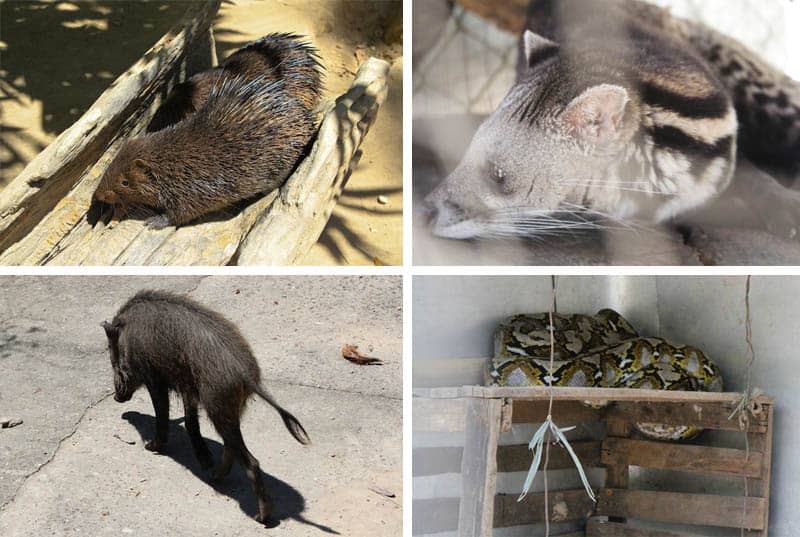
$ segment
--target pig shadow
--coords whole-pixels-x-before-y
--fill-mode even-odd
[[[229,476],[219,481],[211,480],[208,473],[201,468],[193,453],[187,432],[180,425],[185,418],[170,419],[169,440],[166,449],[161,455],[167,456],[185,467],[216,491],[237,501],[242,511],[252,518],[256,515],[258,510],[256,498],[250,482],[240,464],[235,464]],[[340,535],[337,531],[327,526],[315,523],[305,518],[302,514],[305,509],[305,500],[301,493],[289,484],[268,474],[261,470],[262,479],[273,501],[274,511],[266,526],[270,528],[277,527],[284,519],[293,519],[301,523],[306,524],[326,533]],[[154,436],[155,428],[155,417],[134,411],[127,411],[121,416],[137,429],[142,439],[142,455],[153,455],[143,448],[143,444]],[[204,436],[216,463],[222,459],[223,444]]]

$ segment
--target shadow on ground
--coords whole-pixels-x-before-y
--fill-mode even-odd
[[[137,0],[70,2],[18,1],[0,2],[1,39],[5,45],[0,72],[0,89],[3,111],[0,115],[0,169],[0,188],[12,179],[33,156],[46,147],[32,132],[55,136],[73,124],[112,82],[144,54],[183,14],[192,2],[186,0],[142,2]],[[15,117],[13,107],[29,100],[41,103],[40,125],[24,125],[18,117],[15,125],[8,116]]]
[[[241,510],[252,518],[257,514],[258,508],[256,498],[249,481],[240,465],[235,464],[229,476],[217,482],[210,480],[207,473],[200,466],[195,458],[185,430],[180,425],[184,418],[170,420],[170,439],[165,452],[159,454],[169,457],[189,470],[198,478],[219,493],[225,495],[238,502]],[[305,509],[305,500],[301,493],[289,484],[262,471],[262,479],[273,501],[275,509],[267,527],[273,528],[279,526],[282,520],[293,519],[329,534],[340,535],[337,531],[327,526],[305,519],[302,514]],[[135,427],[144,441],[153,437],[155,429],[155,417],[128,410],[120,416]],[[214,440],[204,437],[216,462],[222,459],[223,445]],[[159,456],[141,448],[141,456]]]

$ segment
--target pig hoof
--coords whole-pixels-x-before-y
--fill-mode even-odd
[[[265,525],[269,525],[270,523],[270,518],[271,514],[272,513],[269,512],[265,513],[259,513],[255,516],[255,520],[260,523]]]
[[[150,440],[152,441],[148,441],[145,445],[145,449],[149,451],[156,452],[160,452],[162,451],[164,447],[163,443],[157,440]]]

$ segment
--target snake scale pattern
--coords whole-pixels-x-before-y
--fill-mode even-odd
[[[618,313],[609,309],[603,309],[593,316],[578,314],[553,314],[555,348],[554,365],[552,376],[552,386],[634,388],[697,391],[723,391],[723,380],[718,366],[699,349],[658,337],[643,337]],[[495,351],[489,367],[488,384],[499,386],[547,386],[551,346],[549,323],[549,313],[514,315],[500,324],[496,330],[494,341]],[[692,439],[701,430],[688,426],[670,426],[648,423],[638,423],[634,426],[645,436],[662,440]]]

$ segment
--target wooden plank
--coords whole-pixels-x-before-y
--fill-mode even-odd
[[[325,115],[310,153],[300,164],[294,174],[281,189],[280,196],[263,213],[242,242],[238,254],[237,265],[281,265],[292,264],[301,259],[317,241],[328,222],[346,181],[357,162],[358,148],[377,116],[378,111],[388,93],[389,62],[375,58],[370,58],[360,66],[349,92],[338,98],[332,110]]]
[[[555,400],[594,401],[635,401],[678,402],[735,403],[742,395],[738,392],[704,392],[619,388],[581,388],[559,387],[549,388],[545,386],[527,387],[464,386],[459,388],[451,387],[413,390],[415,396],[441,399],[466,397],[479,398],[511,398],[515,400],[549,400],[551,390]],[[763,404],[772,404],[774,399],[764,396],[759,396],[754,400]]]
[[[448,447],[413,448],[413,476],[426,476],[460,472],[463,451],[462,447],[452,446]],[[497,469],[499,473],[528,471],[532,459],[532,454],[527,445],[498,446],[497,457]],[[590,441],[571,441],[571,445],[585,468],[600,468],[601,441],[592,440]],[[547,469],[553,470],[574,469],[574,465],[567,451],[562,446],[552,446]]]
[[[412,401],[413,431],[440,432],[459,432],[464,430],[467,399],[427,399],[414,397]]]
[[[528,494],[522,502],[517,501],[518,495],[502,494],[495,496],[494,509],[494,526],[498,528],[538,523],[544,522],[544,514],[545,500],[543,492],[535,494]],[[584,489],[573,489],[575,490],[552,491],[548,492],[550,521],[554,523],[587,519],[592,513],[594,505]]]
[[[770,404],[763,404],[756,407],[761,409],[760,415],[765,415],[767,419],[767,431],[764,433],[748,433],[747,438],[751,457],[756,453],[760,452],[764,454],[761,466],[761,475],[756,479],[748,480],[748,495],[762,497],[769,506],[771,473],[772,436],[773,430],[773,417],[774,407]],[[763,531],[749,531],[745,533],[751,537],[767,537],[769,525],[769,508],[764,511]]]
[[[676,444],[663,442],[614,438],[607,438],[603,443],[601,461],[607,465],[628,465],[652,468],[703,473],[761,477],[763,454],[752,449],[748,459],[744,450]],[[606,484],[612,488],[621,488],[611,484]]]
[[[695,534],[691,534],[645,528],[634,527],[624,524],[609,521],[605,521],[598,518],[591,518],[587,524],[585,537],[703,537]]]
[[[764,499],[713,495],[632,490],[604,488],[598,494],[597,514],[602,516],[632,518],[658,522],[739,528],[743,520],[746,529],[764,529],[766,503]]]
[[[466,417],[465,445],[462,460],[462,485],[463,489],[459,512],[459,536],[464,537],[491,537],[494,517],[494,498],[496,490],[497,464],[497,445],[500,432],[502,400],[497,399],[489,400],[472,399],[467,402]]]
[[[606,412],[606,408],[595,409],[579,401],[555,401],[552,409],[553,420],[560,426],[568,426],[590,422],[597,422],[602,420]],[[513,423],[542,423],[546,418],[548,410],[548,401],[515,400],[513,404]]]
[[[656,404],[650,402],[628,401],[623,401],[617,403],[608,410],[608,417],[620,416],[633,422],[673,425],[697,426],[705,429],[740,430],[739,422],[735,419],[729,419],[735,405],[734,402],[664,402]],[[767,428],[767,416],[760,416],[751,420],[748,431],[764,433]]]
[[[532,461],[532,454],[527,445],[513,445],[509,446],[498,446],[498,472],[519,472],[528,470]],[[600,467],[600,461],[601,441],[569,441],[572,447],[585,469]],[[574,469],[575,465],[566,449],[562,445],[551,446],[548,463],[548,470]]]
[[[629,466],[623,462],[613,464],[608,464],[606,470],[605,487],[620,489],[627,489],[629,486]],[[617,416],[610,416],[606,422],[606,433],[608,438],[627,438],[631,433],[632,428],[631,423]],[[626,522],[626,518],[617,517],[613,517],[609,519],[613,522]]]

